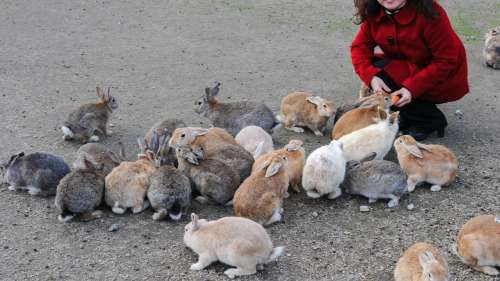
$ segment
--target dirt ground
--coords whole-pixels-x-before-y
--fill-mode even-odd
[[[115,149],[118,139],[126,142],[129,158],[133,159],[137,151],[135,140],[157,121],[168,116],[182,118],[189,125],[206,126],[208,122],[194,113],[194,100],[216,81],[222,81],[221,97],[229,101],[246,99],[264,101],[277,113],[281,97],[294,90],[305,89],[333,99],[340,104],[354,100],[359,83],[351,68],[348,47],[358,27],[351,23],[352,0],[327,1],[321,0],[292,1],[278,0],[79,1],[61,0],[29,1],[3,0],[0,4],[0,94],[1,113],[0,158],[5,159],[15,152],[45,151],[61,155],[69,162],[73,161],[78,145],[64,142],[59,128],[69,112],[81,103],[95,100],[95,85],[111,86],[121,105],[112,118],[114,134],[103,142]],[[455,27],[466,44],[469,60],[471,93],[460,101],[442,106],[450,122],[445,138],[426,141],[446,145],[456,152],[460,162],[460,176],[456,183],[438,193],[431,193],[427,187],[419,188],[395,210],[388,210],[384,201],[376,203],[368,213],[361,213],[358,206],[368,204],[364,198],[345,196],[333,201],[307,199],[303,192],[285,200],[285,223],[267,228],[273,241],[286,247],[286,255],[256,275],[240,280],[391,280],[394,266],[404,250],[415,242],[430,241],[446,252],[453,280],[482,281],[500,280],[473,271],[459,262],[449,249],[460,227],[473,216],[489,213],[500,214],[500,173],[499,144],[500,72],[485,67],[482,62],[483,34],[488,27],[500,24],[500,0],[443,0]],[[117,216],[106,210],[104,218],[93,222],[61,224],[57,221],[53,198],[39,198],[1,188],[0,195],[0,280],[221,280],[226,267],[217,263],[200,272],[190,272],[189,265],[197,260],[195,254],[183,246],[182,235],[186,219],[179,223],[152,221],[150,209],[139,215]],[[293,137],[305,140],[308,152],[329,141],[327,137],[318,138],[311,134],[297,135],[282,130],[273,135],[278,147]],[[231,215],[233,210],[194,204],[192,210],[211,220]],[[122,225],[118,232],[107,232],[113,222]],[[417,208],[409,212],[405,206],[413,202]]]

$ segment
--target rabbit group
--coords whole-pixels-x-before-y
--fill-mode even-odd
[[[184,243],[199,255],[198,262],[191,266],[191,270],[200,270],[218,260],[234,267],[223,272],[229,277],[253,274],[267,263],[275,260],[283,254],[284,247],[274,247],[264,227],[284,220],[284,200],[289,196],[289,187],[297,193],[303,189],[308,197],[336,199],[344,193],[365,196],[371,204],[379,199],[389,199],[388,207],[393,208],[397,206],[401,197],[413,191],[419,183],[429,183],[433,192],[453,182],[458,172],[458,160],[451,150],[443,146],[418,143],[410,136],[397,136],[399,112],[391,112],[392,101],[389,94],[383,92],[371,93],[366,87],[361,89],[359,101],[338,107],[335,102],[302,90],[283,97],[278,117],[264,103],[242,102],[225,103],[217,98],[221,86],[218,82],[214,88],[205,88],[205,95],[195,102],[195,112],[209,119],[214,128],[189,127],[180,119],[165,119],[154,124],[139,141],[139,153],[135,161],[126,161],[125,150],[122,143],[119,154],[98,142],[103,137],[109,135],[108,125],[111,115],[118,107],[117,99],[97,87],[98,102],[85,104],[71,112],[61,128],[64,140],[86,143],[78,149],[72,171],[61,157],[46,153],[16,154],[0,166],[3,177],[11,190],[26,190],[32,195],[55,196],[55,204],[60,222],[68,222],[76,218],[85,221],[101,218],[103,202],[116,214],[124,214],[129,208],[134,213],[139,213],[151,206],[154,211],[153,220],[171,219],[177,221],[189,212],[192,198],[200,202],[228,206],[233,205],[235,217],[226,217],[213,221],[201,220],[194,212],[185,228]],[[467,264],[480,271],[494,275],[499,273],[494,267],[499,265],[499,217],[486,216],[475,219],[465,225],[457,240],[456,254]],[[396,266],[394,276],[397,281],[415,280],[438,281],[449,279],[446,257],[436,248],[429,243],[417,243],[406,251]],[[307,158],[303,140],[292,139],[281,148],[275,150],[272,134],[282,123],[285,129],[302,134],[305,127],[318,136],[323,136],[330,120],[334,123],[330,136],[332,142],[311,152]],[[400,165],[383,158],[394,147]]]

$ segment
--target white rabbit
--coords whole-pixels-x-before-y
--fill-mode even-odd
[[[346,166],[346,161],[343,155],[342,143],[336,140],[333,140],[327,145],[321,147],[312,152],[307,159],[303,170],[302,185],[308,196],[312,198],[318,198],[328,193],[328,199],[335,199],[341,195],[341,190],[338,186],[344,181]]]
[[[237,134],[235,138],[236,142],[252,154],[255,160],[262,155],[274,151],[273,141],[272,137],[265,130],[258,126],[251,125],[244,128]]]
[[[341,137],[339,140],[343,145],[344,156],[346,161],[354,160],[359,161],[365,158],[374,152],[377,154],[375,160],[382,160],[391,148],[399,128],[398,119],[399,112],[394,112],[386,119],[353,132]]]
[[[197,263],[191,265],[190,270],[202,270],[213,262],[218,260],[223,263],[237,267],[228,269],[224,273],[231,279],[238,276],[255,274],[257,269],[262,270],[264,264],[274,261],[282,255],[284,251],[284,247],[278,247],[274,248],[271,240],[265,229],[259,224],[249,219],[238,217],[227,217],[214,221],[208,221],[204,219],[199,219],[197,215],[193,213],[191,216],[191,222],[185,226],[184,243],[195,252],[199,255]]]

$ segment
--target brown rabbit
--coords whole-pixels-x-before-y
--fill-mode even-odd
[[[367,92],[362,91],[360,93],[360,97],[356,103],[343,105],[338,108],[336,113],[334,123],[335,121],[335,125],[341,117],[346,113],[356,108],[364,108],[371,107],[378,104],[380,108],[384,109],[389,110],[393,104],[392,100],[391,95],[387,93],[382,91],[374,93],[375,94],[370,94],[371,91]],[[367,94],[369,96],[361,96]]]
[[[233,200],[235,215],[249,218],[261,224],[268,225],[282,220],[282,202],[289,184],[289,180],[284,167],[288,159],[279,153],[273,153],[269,160],[257,171],[254,173],[243,182],[235,193]]]
[[[174,148],[177,146],[182,146],[189,145],[195,147],[202,147],[206,153],[218,148],[222,144],[232,144],[237,145],[237,143],[233,137],[233,136],[226,132],[224,129],[215,127],[210,128],[188,127],[183,128],[177,128],[173,133],[169,142],[169,146]]]
[[[387,118],[387,110],[381,107],[377,104],[375,104],[370,107],[364,107],[356,108],[346,113],[336,122],[331,134],[331,138],[334,140],[338,140],[343,136],[355,131],[376,123]]]
[[[273,152],[265,154],[258,158],[254,163],[252,168],[252,172],[259,172],[262,166],[266,164],[269,159],[273,156],[273,153],[277,153],[282,156],[286,156],[288,160],[285,166],[285,169],[289,178],[289,183],[292,188],[295,192],[300,192],[300,185],[301,185],[303,169],[305,164],[305,151],[303,147],[303,141],[295,139],[291,139],[289,143],[282,148]]]
[[[408,176],[408,191],[412,192],[419,183],[426,182],[432,184],[431,191],[440,191],[443,185],[448,185],[454,181],[458,173],[458,160],[452,151],[441,145],[430,145],[419,143],[411,135],[404,135],[399,137],[394,141],[394,145],[397,155],[399,163]]]
[[[430,244],[426,243],[416,243],[406,250],[405,252],[398,262],[394,271],[394,275],[395,281],[448,281],[450,277],[446,258],[437,248]]]
[[[147,148],[151,148],[153,130],[157,132],[156,133],[159,137],[166,136],[170,138],[176,129],[186,127],[185,123],[181,120],[173,118],[169,118],[156,123],[146,134],[144,140]],[[177,166],[177,160],[174,149],[170,149],[167,145],[163,150],[159,152],[159,157],[160,165],[172,165]]]
[[[464,225],[458,235],[456,249],[455,248],[456,253],[463,262],[476,270],[489,275],[500,275],[499,266],[500,268],[500,216],[495,217],[494,215],[482,215],[471,219]]]
[[[312,93],[297,91],[286,96],[282,99],[280,112],[281,112],[280,118],[284,124],[285,128],[300,133],[304,132],[304,129],[297,126],[304,126],[308,128],[318,136],[323,136],[322,132],[324,129],[329,118],[334,116],[336,108],[335,103],[318,96],[314,96]]]
[[[115,98],[109,94],[110,90],[109,87],[106,95],[100,87],[96,87],[97,94],[99,98],[99,101],[95,103],[89,103],[82,105],[71,113],[70,114],[61,129],[63,132],[63,140],[77,140],[85,143],[89,141],[91,142],[95,142],[99,141],[99,137],[95,134],[98,132],[105,136],[109,133],[107,126],[112,111],[118,108],[118,104]]]

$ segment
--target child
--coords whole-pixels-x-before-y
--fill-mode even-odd
[[[445,10],[434,0],[353,0],[360,29],[351,46],[351,57],[355,71],[364,83],[376,91],[384,90],[400,97],[394,106],[399,107],[401,119],[400,128],[405,134],[410,134],[418,140],[424,140],[431,132],[438,131],[438,136],[443,137],[447,122],[443,113],[435,105],[460,99],[469,92],[466,53],[462,42],[452,28]]]

